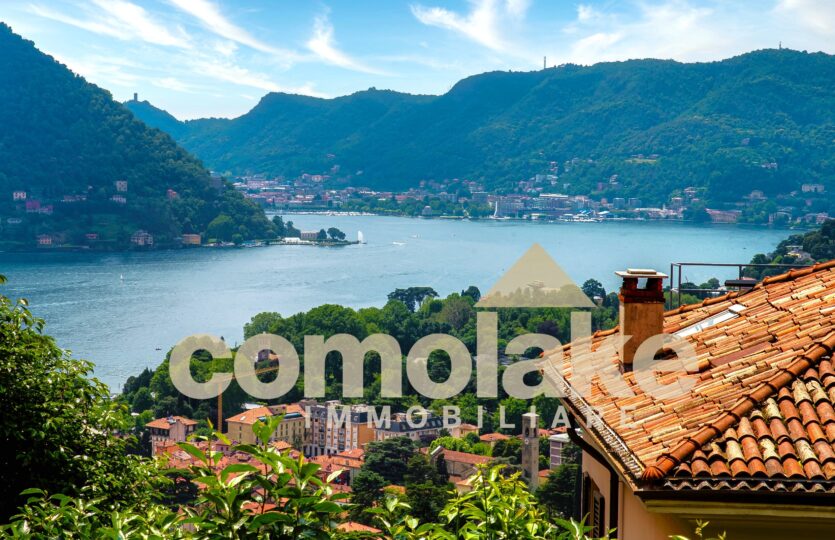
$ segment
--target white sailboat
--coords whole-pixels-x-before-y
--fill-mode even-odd
[[[366,243],[362,231],[358,231],[357,234],[357,240],[359,244],[364,244]]]

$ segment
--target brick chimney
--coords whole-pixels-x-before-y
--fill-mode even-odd
[[[651,269],[628,269],[615,273],[624,280],[619,295],[620,306],[619,313],[621,336],[631,336],[630,340],[621,343],[620,354],[621,366],[623,371],[631,371],[636,350],[647,339],[663,332],[664,297],[663,292],[663,279],[668,276]]]

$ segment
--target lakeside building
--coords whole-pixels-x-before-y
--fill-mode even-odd
[[[169,416],[153,420],[145,425],[149,429],[152,451],[152,455],[157,455],[161,447],[169,446],[179,442],[184,442],[191,433],[196,429],[197,421],[181,416]]]
[[[153,246],[154,242],[153,235],[143,230],[138,230],[131,235],[130,241],[133,245],[143,247],[148,247]]]
[[[201,245],[201,234],[182,234],[182,245]]]
[[[664,312],[663,274],[640,271],[622,272],[620,327],[594,334],[592,348],[623,333],[632,336],[596,373],[610,372],[624,383],[632,398],[618,397],[623,393],[598,382],[581,395],[571,384],[579,382],[571,367],[593,361],[589,347],[578,350],[570,343],[552,358],[547,351],[540,366],[561,395],[572,424],[566,435],[582,449],[582,510],[596,538],[615,528],[620,540],[662,540],[689,528],[694,519],[711,520],[734,539],[830,538],[835,522],[835,374],[832,358],[835,340],[835,260],[764,279],[752,288]],[[695,351],[696,360],[683,387],[684,373],[668,373],[655,378],[662,392],[647,392],[632,369],[636,353],[634,345],[663,332],[686,340]]]

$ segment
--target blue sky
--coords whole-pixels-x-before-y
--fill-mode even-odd
[[[528,70],[540,68],[545,55],[550,65],[568,62],[587,64],[604,61],[651,57],[693,61],[721,59],[755,49],[776,47],[781,40],[787,48],[835,53],[835,0],[459,0],[367,0],[4,0],[0,5],[0,20],[87,79],[111,91],[116,99],[127,100],[134,92],[181,118],[240,115],[253,107],[264,93],[277,90],[332,98],[374,86],[415,93],[443,93],[462,77],[491,70]]]

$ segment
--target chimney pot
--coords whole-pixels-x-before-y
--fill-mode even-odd
[[[669,276],[651,269],[641,269],[632,268],[615,273],[624,280],[619,294],[620,306],[619,313],[621,336],[620,357],[622,371],[631,371],[637,349],[646,339],[663,333],[664,300],[663,279]]]

